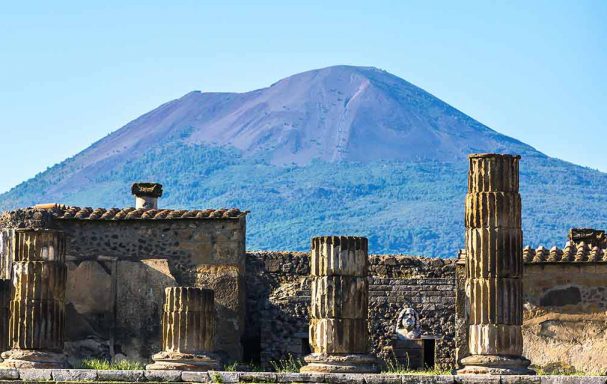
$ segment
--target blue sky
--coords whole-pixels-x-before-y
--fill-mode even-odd
[[[193,90],[210,91],[244,91],[264,87],[293,73],[338,64],[373,66],[387,70],[419,86],[494,129],[517,138],[552,156],[607,172],[607,1],[286,1],[107,1],[91,2],[58,0],[51,2],[5,2],[0,9],[0,163],[0,193],[76,153],[135,118],[161,104]]]

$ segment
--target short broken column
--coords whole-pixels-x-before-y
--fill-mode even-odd
[[[523,264],[522,255],[521,200],[519,192],[519,156],[491,154],[469,155],[470,165],[465,210],[466,238],[466,282],[469,292],[469,321],[468,344],[470,356],[463,358],[461,362],[464,367],[457,373],[464,374],[534,374],[528,368],[530,361],[522,357],[523,343],[521,330],[523,307],[522,282]]]
[[[368,240],[363,237],[350,237],[327,236],[313,238],[311,253],[312,299],[310,313],[309,335],[313,353],[305,357],[307,365],[301,368],[301,372],[336,373],[353,373],[378,372],[378,360],[373,356],[368,354],[368,283],[367,279],[368,269]]]
[[[214,354],[214,319],[215,315],[214,294],[213,290],[191,287],[167,287],[165,291],[165,300],[162,321],[162,341],[163,351],[152,356],[154,363],[147,366],[146,369],[153,370],[180,370],[199,371],[216,370],[220,368],[220,361]]]
[[[63,233],[59,231],[39,229],[16,230],[13,246],[12,284],[8,330],[8,342],[10,350],[2,353],[3,361],[0,367],[21,368],[67,368],[67,359],[63,352],[65,315],[65,294],[67,275],[65,260],[65,238]]]

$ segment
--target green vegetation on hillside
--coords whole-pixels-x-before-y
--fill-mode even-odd
[[[325,234],[347,234],[368,236],[372,253],[407,253],[431,256],[453,257],[463,244],[463,202],[467,187],[466,176],[468,162],[447,163],[435,162],[407,163],[391,161],[366,163],[336,163],[314,162],[304,167],[271,165],[259,158],[243,158],[238,151],[181,144],[170,144],[149,150],[135,160],[113,167],[110,172],[90,173],[90,180],[81,187],[60,193],[46,194],[46,190],[69,172],[70,162],[66,162],[0,196],[0,208],[8,209],[40,202],[55,202],[83,206],[131,206],[130,186],[133,181],[157,181],[164,185],[165,194],[160,201],[160,206],[168,208],[201,208],[236,207],[249,211],[247,249],[272,249],[307,250],[311,236]],[[607,203],[607,175],[558,160],[539,156],[523,158],[521,164],[521,192],[523,196],[525,242],[534,246],[564,245],[568,230],[571,226],[593,226],[607,229],[607,215],[603,212]]]

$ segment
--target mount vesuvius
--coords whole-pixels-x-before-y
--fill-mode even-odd
[[[450,257],[463,245],[463,200],[466,190],[467,153],[500,152],[522,154],[521,179],[525,240],[534,245],[562,245],[570,226],[606,227],[607,175],[546,156],[528,145],[494,131],[421,89],[385,71],[367,67],[337,66],[293,75],[266,88],[245,93],[216,93],[192,92],[150,111],[79,153],[0,196],[0,208],[9,209],[45,202],[85,206],[130,206],[133,202],[128,190],[133,181],[154,181],[164,184],[166,193],[160,201],[161,207],[184,208],[233,207],[249,210],[248,249],[308,249],[310,236],[322,234],[347,234],[369,236],[371,252],[411,253]]]

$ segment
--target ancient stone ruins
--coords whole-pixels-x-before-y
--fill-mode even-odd
[[[222,373],[220,380],[333,382],[337,374],[364,374],[364,382],[417,382],[391,378],[386,372],[422,370],[450,371],[457,377],[509,377],[532,377],[537,372],[604,374],[607,369],[607,239],[603,231],[572,228],[565,248],[523,247],[518,156],[493,154],[471,155],[465,210],[465,250],[439,259],[398,255],[370,255],[366,237],[324,236],[312,238],[310,252],[246,252],[245,243],[247,212],[236,209],[176,210],[158,208],[163,186],[151,183],[134,184],[135,208],[82,208],[46,203],[1,214],[0,221],[0,347],[0,379],[71,380],[61,368],[76,367],[85,359],[137,361],[146,364],[146,370],[121,379],[101,371],[82,371],[75,380],[126,380],[213,381],[213,373],[228,365],[242,371],[257,367],[267,373]],[[284,360],[301,362],[300,374],[268,374]],[[439,375],[425,382],[482,382],[449,379]],[[355,375],[344,381],[359,381]]]

